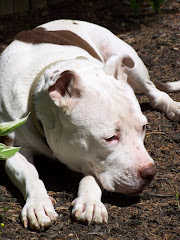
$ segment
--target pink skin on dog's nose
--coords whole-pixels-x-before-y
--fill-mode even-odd
[[[157,173],[157,169],[155,165],[152,163],[150,164],[149,164],[145,166],[140,169],[140,175],[142,178],[142,179],[150,181],[152,181],[152,180],[156,174]]]

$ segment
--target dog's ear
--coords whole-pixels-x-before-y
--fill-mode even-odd
[[[48,81],[48,87],[47,89],[50,97],[54,102],[57,106],[70,110],[74,107],[77,101],[81,96],[82,88],[81,81],[79,77],[74,71],[71,71],[67,70],[63,72],[59,72],[58,69],[51,74],[51,77],[49,74],[45,74],[46,82]]]
[[[127,82],[127,76],[124,70],[126,69],[124,68],[129,68],[129,69],[134,67],[134,62],[130,56],[128,55],[119,56],[117,55],[112,55],[107,61],[104,67],[104,70],[107,75],[110,75],[114,77],[118,80],[126,80]]]

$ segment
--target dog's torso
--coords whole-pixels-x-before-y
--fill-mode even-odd
[[[63,20],[59,20],[42,25],[32,30],[27,30],[16,35],[13,42],[4,52],[1,57],[0,64],[0,68],[4,70],[1,73],[1,79],[3,79],[0,84],[2,90],[1,93],[1,102],[0,109],[4,113],[0,115],[0,121],[9,121],[14,119],[18,119],[25,115],[30,111],[28,108],[29,93],[33,82],[38,73],[47,66],[57,61],[69,60],[80,57],[84,57],[97,64],[97,65],[101,65],[106,62],[111,55],[116,54],[115,46],[109,47],[108,42],[113,34],[107,30],[99,26],[89,23],[79,21]],[[141,67],[148,78],[148,73],[144,65],[132,48],[121,40],[117,38],[118,43],[121,41],[120,53],[118,55],[122,56],[128,53],[136,62],[137,67]],[[17,131],[16,136],[16,140],[17,144],[23,144],[21,131]],[[31,134],[32,139],[34,136],[32,129],[28,129],[24,126],[22,131],[26,128],[26,135]],[[43,151],[46,148],[40,138],[39,140],[42,144]],[[31,144],[37,145],[36,141],[32,141]],[[102,42],[101,38],[107,40]]]

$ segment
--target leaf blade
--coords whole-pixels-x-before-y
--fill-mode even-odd
[[[19,120],[12,121],[8,122],[0,123],[0,136],[4,136],[9,134],[16,130],[16,129],[22,125],[26,122],[29,115],[29,113],[27,116]]]
[[[7,146],[3,144],[0,144],[0,160],[6,160],[11,157],[15,155],[20,149],[20,147],[17,147]]]

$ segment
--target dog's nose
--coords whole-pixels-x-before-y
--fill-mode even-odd
[[[151,164],[145,166],[140,169],[140,174],[142,178],[142,179],[150,181],[152,181],[152,180],[156,174],[157,173],[157,169],[155,165],[151,163]]]

